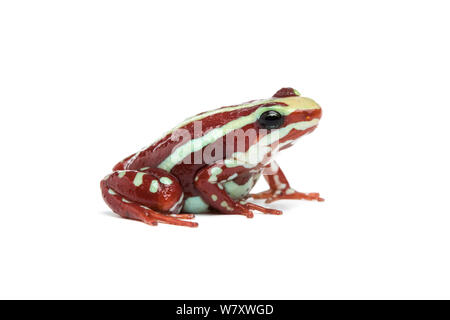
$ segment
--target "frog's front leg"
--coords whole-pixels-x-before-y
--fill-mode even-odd
[[[320,193],[304,193],[298,192],[290,187],[289,183],[286,178],[284,174],[276,162],[273,161],[265,167],[263,173],[264,177],[268,183],[270,188],[269,190],[256,194],[251,194],[250,196],[255,199],[266,199],[265,203],[270,203],[278,200],[285,199],[290,199],[301,200],[299,199],[311,200],[324,201],[324,199],[320,197]]]
[[[157,225],[158,222],[177,225],[193,227],[199,226],[196,222],[185,221],[180,219],[188,219],[194,217],[191,215],[179,214],[183,204],[183,192],[181,186],[175,176],[161,169],[149,168],[137,171],[135,170],[124,170],[116,171],[104,178],[101,182],[101,188],[103,197],[105,201],[114,212],[125,218],[138,220],[151,225]]]
[[[196,189],[200,192],[202,197],[211,207],[215,208],[218,212],[226,214],[240,214],[252,219],[253,215],[252,209],[254,210],[270,214],[283,214],[280,210],[265,208],[252,203],[248,203],[242,200],[233,200],[227,193],[223,185],[225,182],[230,181],[237,177],[242,172],[248,171],[248,169],[240,166],[229,168],[221,161],[201,169],[196,175],[194,184],[195,182]]]

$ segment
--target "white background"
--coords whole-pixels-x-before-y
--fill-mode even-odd
[[[1,115],[0,298],[158,298],[163,299],[272,298],[343,298],[450,298],[450,232],[449,175],[450,63],[448,3],[444,1],[158,1],[4,1],[0,6],[0,109]],[[194,229],[164,225],[153,227],[116,217],[103,202],[98,184],[116,162],[146,146],[180,121],[199,112],[252,99],[269,97],[283,86],[291,86],[320,103],[324,114],[318,129],[278,156],[278,161],[294,187],[303,192],[321,192],[326,202],[284,201],[272,205],[285,211],[283,216],[256,215],[253,220],[238,216],[196,216],[200,228]],[[256,189],[266,189],[262,180]]]

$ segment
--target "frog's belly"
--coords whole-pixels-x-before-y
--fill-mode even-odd
[[[237,184],[234,180],[228,181],[221,183],[227,193],[232,199],[237,200],[245,198],[250,192],[256,183],[259,177],[259,175],[249,177],[248,181],[243,184]],[[209,209],[209,205],[199,196],[193,196],[185,199],[184,205],[182,211],[188,213],[200,213],[211,212],[211,209]]]

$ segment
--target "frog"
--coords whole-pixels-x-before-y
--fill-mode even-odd
[[[154,226],[160,223],[197,228],[198,223],[194,221],[195,215],[200,213],[242,215],[251,219],[256,211],[266,214],[281,215],[282,211],[253,203],[249,199],[264,200],[266,204],[281,200],[306,200],[325,201],[317,192],[307,193],[299,192],[292,188],[281,168],[275,160],[277,153],[293,146],[298,139],[314,131],[317,127],[322,115],[322,108],[312,99],[304,97],[295,89],[288,87],[278,90],[272,97],[265,99],[251,100],[241,104],[226,106],[200,113],[182,122],[150,145],[127,157],[115,165],[111,173],[101,180],[100,186],[103,199],[113,212],[124,218],[140,221]],[[257,193],[250,192],[262,175],[266,181],[270,189]]]

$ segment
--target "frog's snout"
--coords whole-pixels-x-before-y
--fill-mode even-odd
[[[318,107],[319,107],[316,112],[316,117],[317,119],[321,119],[322,115],[322,109],[319,105]]]

